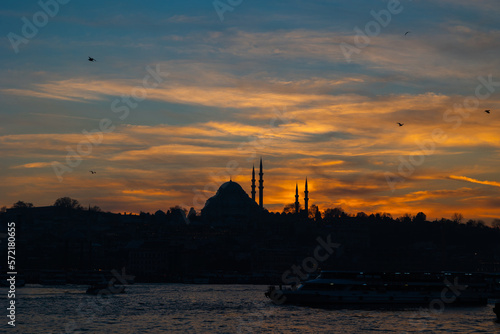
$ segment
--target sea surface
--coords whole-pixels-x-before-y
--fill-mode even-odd
[[[140,284],[127,286],[127,293],[106,297],[85,295],[86,286],[75,285],[53,286],[27,285],[16,290],[16,327],[7,326],[7,288],[0,289],[2,296],[2,322],[0,332],[11,333],[205,333],[480,333],[500,333],[500,327],[492,310],[493,306],[459,308],[447,307],[441,312],[431,312],[427,309],[383,310],[369,310],[327,309],[287,305],[274,305],[264,296],[267,286],[243,285]]]

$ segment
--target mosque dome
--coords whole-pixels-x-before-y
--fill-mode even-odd
[[[232,225],[237,224],[248,225],[249,221],[259,209],[258,205],[248,195],[238,183],[231,181],[223,183],[214,196],[208,199],[204,207],[201,212],[202,216],[213,225]]]
[[[232,201],[245,200],[250,198],[239,184],[230,180],[231,181],[225,183],[221,185],[216,194],[213,198],[221,200]]]

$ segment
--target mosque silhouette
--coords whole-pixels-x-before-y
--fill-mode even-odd
[[[261,218],[263,214],[268,211],[264,207],[264,189],[263,168],[262,159],[260,159],[259,184],[258,188],[259,192],[259,200],[257,205],[256,198],[256,190],[255,167],[252,168],[251,191],[251,199],[248,195],[238,183],[231,180],[221,185],[214,196],[207,200],[204,207],[201,211],[201,215],[205,221],[216,227],[230,226],[234,227],[239,226],[243,228],[251,228],[255,226],[255,222]],[[309,191],[306,177],[305,184],[304,199],[305,209],[301,211],[299,202],[298,185],[296,185],[295,202],[295,212],[297,215],[302,213],[307,217],[308,213]]]

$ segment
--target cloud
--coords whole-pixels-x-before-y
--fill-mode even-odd
[[[29,163],[21,165],[10,167],[14,169],[23,168],[39,168],[50,167],[52,163],[48,162],[36,162],[34,163]]]
[[[479,184],[488,185],[496,187],[500,187],[500,182],[492,181],[483,181],[479,180],[464,176],[460,176],[450,175],[449,178],[454,180],[458,180],[467,182]]]
[[[449,8],[449,6],[458,7],[463,7],[469,11],[475,11],[487,13],[492,15],[495,13],[499,12],[498,3],[496,0],[484,0],[472,2],[467,0],[438,0],[437,2],[443,3],[445,5]]]
[[[311,201],[324,208],[341,206],[350,212],[390,212],[396,215],[421,211],[435,218],[461,211],[470,217],[500,216],[496,181],[480,181],[455,175],[483,175],[485,179],[494,179],[500,151],[500,119],[494,111],[500,109],[500,100],[496,92],[466,117],[456,129],[442,115],[476,91],[477,77],[492,73],[495,83],[499,66],[500,32],[493,13],[499,11],[494,1],[471,2],[442,0],[438,5],[415,1],[378,36],[372,36],[368,45],[348,65],[339,46],[343,42],[353,43],[355,26],[365,24],[374,3],[366,1],[350,6],[330,2],[300,3],[300,20],[295,5],[268,4],[266,18],[249,7],[229,13],[237,26],[228,21],[221,26],[214,11],[204,13],[202,8],[165,12],[122,6],[122,12],[109,16],[108,10],[89,13],[82,6],[80,15],[55,17],[48,32],[40,35],[23,52],[23,61],[5,56],[0,83],[3,103],[0,148],[4,191],[0,199],[7,204],[19,199],[42,205],[66,195],[116,211],[154,211],[178,204],[200,208],[204,203],[194,198],[208,199],[231,176],[249,193],[251,166],[264,156],[266,207],[277,210],[294,201],[295,183],[303,192],[303,180],[308,176]],[[65,162],[68,147],[74,150],[85,137],[82,131],[98,124],[100,118],[111,118],[116,129],[110,133],[59,183],[49,164],[53,161]],[[148,63],[170,73],[158,87],[147,90],[147,97],[124,121],[111,111],[111,102],[142,87]],[[391,194],[384,172],[397,173],[402,159],[421,153],[423,143],[429,144],[434,129],[441,129],[447,140],[437,143],[411,176]],[[492,185],[492,187],[456,188],[458,181]],[[87,51],[98,58],[98,64],[87,63]],[[230,161],[238,164],[236,170],[228,171]],[[7,12],[3,16],[15,17],[21,11]],[[492,115],[486,115],[482,109],[492,109]],[[413,31],[404,38],[404,29]]]

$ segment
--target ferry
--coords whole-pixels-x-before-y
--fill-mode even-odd
[[[284,288],[280,286],[279,290],[273,286],[269,288],[265,295],[276,303],[347,305],[371,305],[375,306],[385,305],[390,306],[405,305],[440,307],[445,304],[462,305],[486,305],[494,290],[487,274],[473,273],[443,272],[436,273],[426,272],[413,273],[405,272],[369,272],[347,271],[322,271],[317,278],[304,281],[299,287]]]

